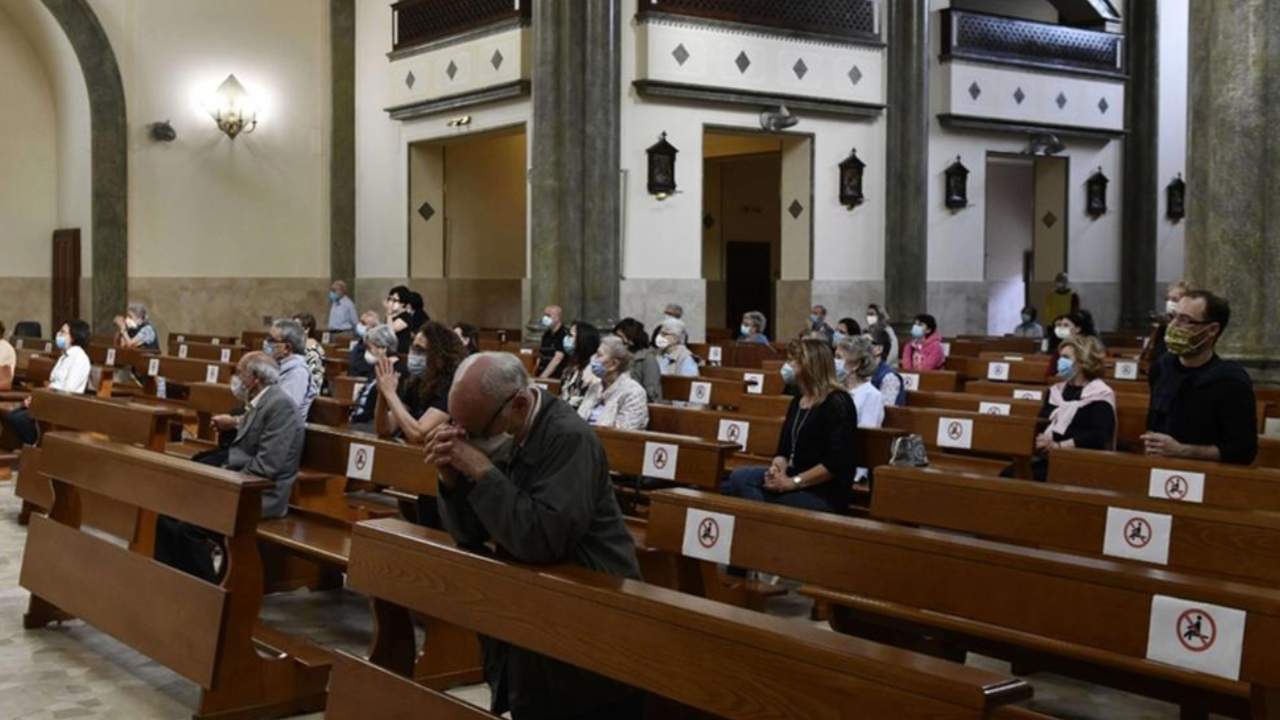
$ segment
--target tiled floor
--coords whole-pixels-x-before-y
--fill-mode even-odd
[[[24,631],[20,625],[28,594],[17,585],[25,532],[16,522],[18,507],[11,480],[0,480],[0,720],[59,720],[77,718],[108,718],[122,720],[177,719],[190,717],[197,698],[196,686],[108,637],[79,623],[37,631]],[[270,597],[263,612],[270,624],[311,637],[323,644],[358,652],[365,650],[370,634],[370,618],[365,600],[347,592],[313,593],[302,592]],[[1054,676],[1042,674],[1031,679],[1037,693],[1032,708],[1057,718],[1159,720],[1177,718],[1176,707]],[[773,610],[806,623],[807,606],[793,594],[781,600]],[[488,688],[477,686],[455,692],[468,701],[487,706]],[[972,655],[969,663],[1007,672],[1007,665]]]

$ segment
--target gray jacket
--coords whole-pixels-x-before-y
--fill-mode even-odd
[[[452,490],[439,486],[440,511],[446,527],[460,546],[483,553],[485,541],[494,540],[499,556],[526,563],[571,563],[611,575],[640,578],[634,544],[617,504],[604,451],[594,431],[564,402],[541,390],[541,408],[522,447],[514,449],[512,457],[473,482],[464,481]],[[511,708],[517,718],[527,712],[532,717],[586,717],[593,708],[622,699],[633,690],[606,678],[498,641],[485,640],[485,675],[493,692],[493,712],[500,714]]]
[[[649,402],[655,402],[662,399],[661,371],[653,348],[645,348],[634,353],[630,371],[632,377],[644,387]]]
[[[312,376],[304,355],[291,354],[279,363],[280,373],[279,386],[293,402],[302,424],[306,423],[311,405],[318,393],[318,388],[312,382]]]
[[[262,518],[282,517],[287,513],[290,494],[299,467],[305,435],[305,428],[300,419],[295,404],[278,385],[272,385],[265,390],[244,416],[229,450],[226,468],[264,478],[273,482],[273,487],[264,491],[262,499]]]

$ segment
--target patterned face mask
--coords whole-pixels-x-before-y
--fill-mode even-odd
[[[1181,357],[1194,355],[1201,351],[1213,332],[1211,327],[1200,327],[1171,324],[1166,328],[1165,340],[1168,351],[1172,354]]]

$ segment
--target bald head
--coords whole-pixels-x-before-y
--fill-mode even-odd
[[[455,373],[449,397],[449,410],[456,423],[473,436],[485,437],[503,432],[516,432],[509,426],[511,413],[504,412],[513,408],[517,411],[516,417],[524,418],[532,399],[528,375],[520,359],[514,354],[502,352],[481,352],[469,356],[460,363]]]

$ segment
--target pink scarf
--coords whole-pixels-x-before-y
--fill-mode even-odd
[[[1079,400],[1069,401],[1064,398],[1063,393],[1066,383],[1062,382],[1051,387],[1049,401],[1054,407],[1049,419],[1049,425],[1045,431],[1046,435],[1051,438],[1053,433],[1062,434],[1066,433],[1079,409],[1094,402],[1104,402],[1111,406],[1114,414],[1116,406],[1114,391],[1101,379],[1094,379],[1084,386]]]

